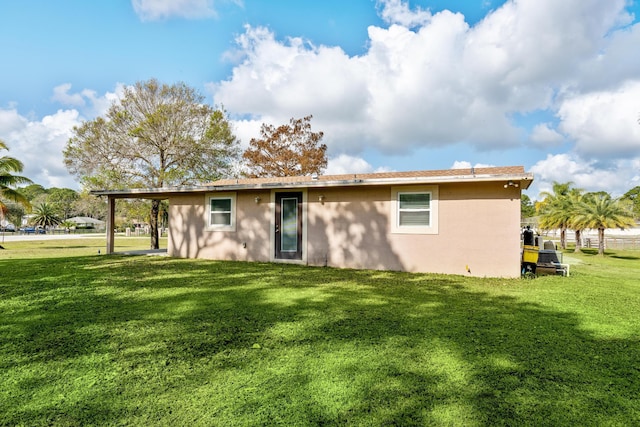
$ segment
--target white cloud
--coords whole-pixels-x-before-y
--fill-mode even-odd
[[[54,87],[53,92],[52,100],[60,103],[64,105],[77,106],[85,106],[85,100],[82,94],[79,93],[71,94],[69,92],[72,86],[70,83],[65,83]]]
[[[523,0],[519,1],[508,1],[473,28],[466,40],[472,58],[475,72],[480,72],[479,77],[498,78],[493,86],[499,86],[515,95],[517,91],[537,90],[539,86],[546,87],[558,84],[574,75],[578,65],[600,53],[604,42],[612,30],[623,24],[630,22],[631,17],[625,10],[625,0],[613,0],[605,2],[598,0]]]
[[[456,78],[455,58],[446,58],[456,52],[457,35],[467,29],[461,16],[442,12],[435,16],[431,25],[416,33],[398,25],[387,29],[369,27],[371,46],[368,53],[361,57],[349,57],[339,48],[317,47],[295,38],[280,43],[268,29],[248,27],[238,41],[238,46],[244,53],[244,61],[235,67],[231,78],[214,86],[214,100],[234,113],[249,113],[254,116],[271,115],[278,122],[285,122],[290,118],[314,114],[314,125],[325,132],[325,140],[330,147],[339,147],[341,152],[357,152],[366,144],[390,152],[402,152],[418,146],[441,146],[447,143],[474,139],[480,147],[494,147],[515,144],[517,131],[510,123],[503,108],[477,96],[463,83],[470,78]]]
[[[492,167],[496,166],[494,165],[479,163],[472,165],[472,163],[467,161],[454,161],[453,166],[452,164],[451,169],[469,169],[473,167],[476,168],[482,168]]]
[[[260,137],[260,132],[261,126],[263,122],[261,121],[245,119],[246,120],[232,120],[231,122],[235,136],[240,140],[242,150],[248,148],[251,139]]]
[[[54,99],[59,102],[78,105],[81,109],[60,109],[55,113],[39,118],[22,116],[16,108],[0,109],[0,139],[6,142],[10,149],[9,155],[23,162],[24,168],[22,175],[47,188],[52,187],[62,187],[77,188],[78,184],[65,168],[63,160],[63,151],[68,140],[72,135],[72,128],[81,124],[85,117],[104,114],[111,102],[121,96],[123,86],[118,84],[114,92],[108,92],[101,96],[90,90],[83,90],[78,93],[71,93],[71,85],[63,84],[54,88]]]
[[[630,54],[635,51],[640,44],[640,23],[614,31],[602,40],[600,51],[581,64],[579,70],[576,74],[580,78],[570,86],[574,89],[578,85],[582,92],[600,91],[614,89],[622,82],[629,80],[637,80],[640,67],[640,55]]]
[[[559,154],[557,155],[549,155],[543,160],[537,162],[530,170],[534,175],[533,186],[529,189],[530,197],[536,199],[541,191],[552,191],[552,185],[554,181],[562,183],[572,182],[575,187],[588,191],[605,191],[616,197],[623,194],[638,184],[640,175],[640,158],[617,160],[605,167],[594,160],[586,160],[574,154]]]
[[[20,129],[24,127],[27,123],[27,119],[21,116],[15,108],[9,109],[0,109],[0,135],[7,135]]]
[[[401,0],[380,0],[377,5],[382,7],[380,14],[384,21],[391,24],[399,24],[410,28],[427,24],[431,19],[432,16],[430,11],[417,8],[414,10],[410,10],[408,3],[404,2]]]
[[[142,21],[154,21],[166,19],[174,17],[189,19],[202,19],[215,17],[214,0],[132,0],[132,4],[135,12]]]
[[[93,117],[101,115],[107,112],[112,103],[120,99],[123,95],[125,86],[121,83],[117,83],[114,92],[108,92],[99,97],[95,91],[87,89],[74,93],[71,92],[72,85],[68,82],[54,87],[53,92],[52,100],[57,102],[66,107],[74,107],[79,109],[84,116]]]
[[[216,103],[225,105],[233,114],[248,115],[260,121],[264,116],[282,124],[291,118],[314,114],[314,127],[325,132],[325,140],[331,153],[359,153],[365,146],[385,153],[406,154],[417,148],[439,147],[455,143],[466,143],[479,150],[516,149],[529,142],[538,148],[570,143],[577,132],[570,125],[571,100],[587,93],[595,83],[595,74],[583,73],[586,66],[598,61],[609,66],[625,52],[633,51],[640,32],[636,27],[622,28],[633,19],[625,10],[625,0],[602,1],[598,0],[530,0],[508,1],[471,28],[465,21],[464,16],[446,11],[435,13],[418,9],[412,10],[401,0],[380,1],[382,17],[392,24],[387,28],[369,26],[368,50],[360,56],[349,56],[339,47],[316,46],[300,38],[277,39],[269,29],[248,26],[238,40],[234,58],[241,58],[230,78],[212,86]],[[530,124],[531,130],[519,128],[513,117],[520,113],[543,111],[556,115],[561,107],[563,116],[558,130],[546,122]],[[613,157],[623,155],[629,144],[610,131],[606,142]],[[640,58],[628,59],[619,74],[640,81]],[[585,152],[585,135],[579,135],[579,149]]]
[[[373,166],[363,159],[359,157],[342,154],[335,157],[329,158],[327,167],[324,173],[328,175],[352,174],[359,173],[369,173],[374,172]]]
[[[6,142],[10,149],[10,155],[23,162],[24,166],[23,175],[46,187],[61,186],[74,188],[78,186],[65,169],[62,158],[62,152],[70,136],[73,127],[80,124],[80,117],[77,110],[59,110],[54,114],[48,115],[39,120],[30,120],[21,116],[19,121],[21,125],[8,130],[0,127],[0,137]],[[0,109],[0,116],[7,112]]]
[[[610,158],[625,157],[629,155],[640,155],[640,127],[638,123],[638,116],[640,112],[640,78],[639,80],[626,82],[614,90],[579,94],[569,97],[561,103],[558,114],[561,120],[560,129],[576,142],[576,151],[585,156],[596,156]]]
[[[539,123],[533,127],[530,138],[533,143],[538,146],[544,147],[557,146],[563,142],[565,138],[558,132],[554,129],[552,129],[550,123]]]

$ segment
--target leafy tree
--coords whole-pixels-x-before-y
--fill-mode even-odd
[[[73,135],[68,142],[64,154],[65,163],[69,171],[80,178],[84,185],[91,189],[162,187],[188,185],[214,180],[228,175],[232,161],[238,158],[238,141],[223,110],[213,108],[203,103],[204,97],[183,83],[171,85],[161,84],[154,78],[125,89],[123,97],[111,105],[105,116],[88,121],[73,129]],[[157,222],[160,200],[152,200],[150,212],[151,248],[158,248],[158,231]]]
[[[521,219],[530,218],[536,215],[536,210],[529,196],[523,193],[521,195]]]
[[[13,174],[16,173],[21,173],[24,167],[22,162],[12,157],[6,156],[0,157],[0,220],[4,220],[9,211],[6,201],[11,201],[22,204],[27,207],[29,206],[29,200],[21,193],[14,188],[17,185],[31,183],[31,180],[25,177]],[[9,150],[6,144],[0,139],[0,150]]]
[[[46,228],[49,227],[54,227],[60,223],[61,219],[56,215],[55,210],[52,205],[46,203],[42,203],[36,207],[34,212],[35,216],[33,217],[31,222],[35,225],[38,225]]]
[[[118,205],[117,215],[125,220],[125,223],[130,224],[134,222],[149,222],[149,212],[150,204],[148,201],[140,200],[128,200]],[[160,213],[162,203],[159,208]]]
[[[74,216],[82,216],[100,219],[106,218],[106,214],[107,206],[103,199],[95,197],[87,191],[82,191],[78,196],[78,198],[73,202],[72,211]]]
[[[282,125],[276,128],[272,125],[263,124],[261,128],[261,139],[251,139],[248,149],[243,153],[243,157],[249,169],[248,177],[275,177],[320,174],[327,167],[326,144],[320,144],[324,132],[312,132],[310,123],[312,115],[299,119],[291,118],[289,124]]]
[[[78,193],[72,189],[64,188],[50,188],[47,193],[47,202],[52,205],[53,209],[64,219],[69,218],[72,211],[74,202],[79,198]]]
[[[553,193],[543,192],[540,195],[545,198],[538,204],[539,224],[540,228],[547,230],[552,229],[560,229],[560,241],[562,249],[566,249],[566,231],[569,225],[571,219],[574,213],[573,201],[569,198],[572,182],[562,183],[554,182],[552,187]]]
[[[30,199],[30,202],[31,206],[35,206],[39,205],[43,203],[48,203],[48,195],[45,191],[45,193],[39,194],[32,199]]]
[[[634,215],[636,219],[640,219],[640,186],[637,186],[632,189],[628,191],[623,195],[622,199],[631,202]]]
[[[25,208],[22,204],[13,202],[8,202],[10,203],[5,203],[4,207],[0,207],[4,213],[4,219],[18,227],[21,225],[23,216],[25,215]]]
[[[573,221],[582,225],[583,228],[597,229],[599,242],[598,253],[604,256],[604,247],[605,229],[610,228],[617,228],[624,229],[635,225],[631,205],[628,201],[612,198],[607,194],[592,193],[587,195],[581,204],[577,214]]]
[[[18,191],[27,199],[32,203],[38,196],[47,194],[47,190],[41,185],[37,184],[32,184],[24,187],[19,188]],[[36,204],[35,202],[30,204]]]

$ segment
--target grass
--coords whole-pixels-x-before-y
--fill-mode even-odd
[[[7,259],[75,257],[85,255],[105,254],[106,238],[103,234],[102,236],[63,239],[45,240],[38,240],[36,236],[27,236],[27,240],[15,241],[6,241],[1,245],[8,250],[0,250],[0,260]],[[131,237],[117,236],[115,239],[114,251],[119,252],[150,249],[150,236]],[[166,237],[160,239],[160,248],[166,248]]]
[[[17,246],[0,252],[0,425],[217,425],[224,426],[295,425],[464,425],[582,425],[631,425],[640,423],[640,284],[637,279],[640,252],[617,252],[603,258],[589,253],[572,256],[571,278],[548,276],[530,280],[483,279],[453,276],[327,269],[286,265],[173,259],[164,257],[98,256],[91,243],[80,249],[76,240],[42,242],[35,246]]]

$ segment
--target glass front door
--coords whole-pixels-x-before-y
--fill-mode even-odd
[[[285,193],[276,193],[275,232],[275,259],[294,259],[298,260],[302,259],[302,193],[298,192],[289,192]]]

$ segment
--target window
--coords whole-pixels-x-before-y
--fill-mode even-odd
[[[390,215],[391,225],[391,232],[397,234],[438,234],[438,186],[434,185],[415,185],[413,186],[400,186],[391,188],[391,210]]]
[[[210,198],[210,225],[215,227],[216,226],[231,226],[231,208],[232,200],[229,198],[216,198],[218,199]]]
[[[207,198],[208,202],[207,213],[207,229],[214,230],[235,231],[235,194],[214,195]]]
[[[430,226],[430,219],[431,211],[430,207],[431,197],[431,193],[398,193],[398,227],[416,227],[421,226],[426,227]]]

